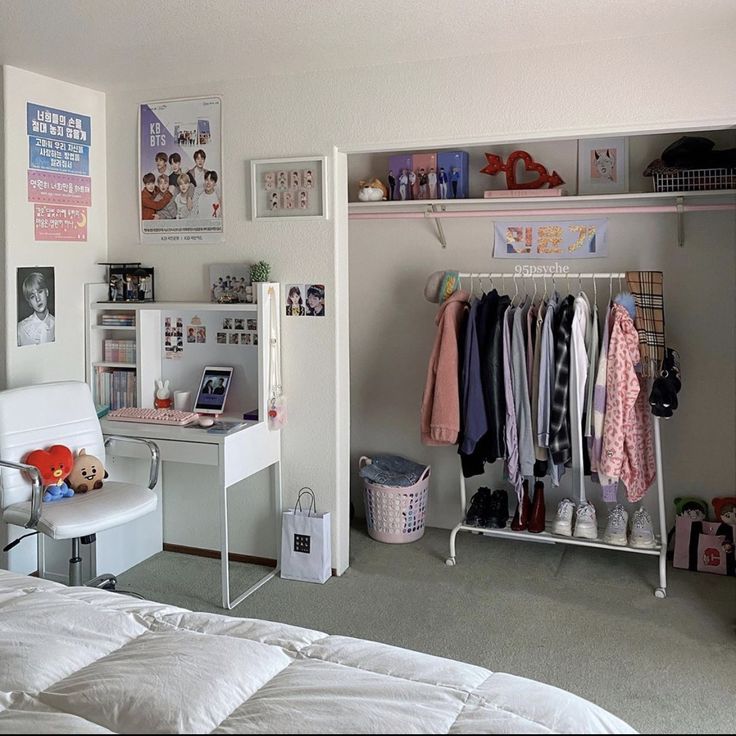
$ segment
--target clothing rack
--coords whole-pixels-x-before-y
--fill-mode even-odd
[[[466,531],[487,536],[510,538],[532,542],[551,544],[569,544],[577,546],[594,547],[633,553],[645,554],[659,557],[659,586],[654,589],[654,595],[658,598],[666,598],[666,569],[667,535],[665,511],[660,428],[660,417],[653,416],[659,525],[660,537],[658,546],[652,549],[645,549],[607,544],[600,539],[593,540],[582,538],[558,536],[549,532],[533,533],[526,531],[513,531],[509,528],[496,529],[467,525],[461,520],[450,532],[450,555],[446,560],[447,566],[454,566],[456,562],[456,538],[459,531]],[[586,273],[545,273],[541,274],[491,273],[482,273],[460,272],[459,279],[471,279],[471,296],[473,279],[499,279],[512,278],[518,287],[518,279],[543,279],[552,278],[554,291],[556,277],[567,279],[574,278],[580,283],[582,279],[592,279],[594,287],[597,280],[608,280],[611,285],[613,281],[626,279],[626,272]],[[573,454],[573,489],[577,481],[581,502],[586,502],[583,467],[582,432],[576,432],[577,442]],[[461,469],[460,477],[461,519],[465,517],[467,502],[467,495],[465,478]]]

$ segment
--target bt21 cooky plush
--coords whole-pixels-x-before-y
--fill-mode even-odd
[[[85,448],[79,450],[75,459],[70,473],[67,478],[67,483],[75,492],[84,494],[91,490],[97,490],[103,487],[103,479],[107,478],[108,474],[101,460],[92,455],[87,455]]]
[[[65,481],[72,469],[73,463],[73,455],[70,449],[63,445],[53,445],[47,450],[38,449],[31,452],[26,456],[24,462],[37,468],[41,476],[45,491],[43,497],[44,502],[54,501],[66,497],[74,496],[74,492]]]

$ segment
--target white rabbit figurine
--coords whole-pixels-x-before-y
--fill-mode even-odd
[[[172,404],[170,385],[169,379],[157,380],[157,384],[156,397],[153,405],[157,408],[170,408]]]

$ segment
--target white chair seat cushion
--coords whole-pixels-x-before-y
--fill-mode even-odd
[[[42,504],[42,513],[37,527],[39,531],[54,539],[69,539],[93,534],[129,522],[155,510],[157,506],[157,497],[155,493],[144,486],[112,481],[105,481],[103,488],[83,494],[78,493],[71,497]],[[31,502],[14,503],[3,511],[3,520],[7,523],[24,526],[30,518]]]

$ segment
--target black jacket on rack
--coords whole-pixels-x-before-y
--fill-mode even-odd
[[[459,451],[464,477],[472,477],[483,473],[485,462],[493,462],[505,456],[505,404],[503,362],[502,329],[502,318],[511,301],[507,295],[500,296],[495,289],[483,297],[476,311],[476,327],[481,367],[480,376],[486,414],[488,430],[478,442],[472,454],[465,454]]]

